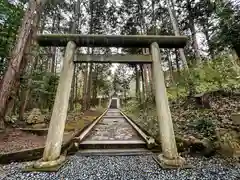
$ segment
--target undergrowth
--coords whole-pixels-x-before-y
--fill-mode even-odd
[[[240,89],[240,71],[239,66],[233,65],[232,61],[228,58],[222,57],[223,58],[216,59],[203,64],[197,68],[193,68],[189,69],[190,75],[187,71],[182,71],[174,76],[174,81],[171,82],[167,90],[169,99],[172,100],[179,98],[188,96],[189,92],[189,81],[192,85],[194,93],[199,93],[213,91],[221,89],[223,90],[230,91],[234,89]]]
[[[225,123],[227,124],[230,120],[230,114],[239,110],[238,104],[240,103],[238,97],[226,97],[219,95],[215,95],[216,97],[210,98],[211,104],[211,109],[206,109],[198,107],[194,102],[188,102],[189,98],[189,81],[191,81],[195,94],[200,93],[206,93],[218,90],[227,91],[234,91],[240,89],[240,79],[239,68],[234,67],[230,59],[226,58],[221,58],[201,65],[201,67],[188,70],[192,74],[190,75],[185,72],[181,72],[181,74],[177,76],[167,89],[169,101],[173,122],[175,133],[180,136],[191,135],[201,139],[201,138],[206,137],[211,140],[216,140],[216,134],[215,129]],[[159,138],[159,132],[155,102],[149,100],[145,105],[146,109],[143,109],[143,105],[136,101],[131,100],[125,106],[124,111],[135,119],[136,123],[144,129],[150,134],[156,138]]]

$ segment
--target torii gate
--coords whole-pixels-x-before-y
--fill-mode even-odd
[[[82,55],[78,58],[81,60],[75,60],[75,63],[82,63],[86,62],[91,63],[151,63],[152,65],[155,95],[157,116],[159,124],[159,128],[161,140],[162,154],[158,155],[158,159],[163,165],[179,167],[185,164],[184,158],[180,157],[177,150],[171,115],[169,107],[167,94],[164,79],[164,75],[161,64],[160,48],[182,48],[186,45],[187,37],[183,36],[174,36],[126,35],[91,35],[69,34],[49,34],[45,35],[37,35],[37,41],[40,46],[51,46],[66,47],[65,55],[54,104],[49,128],[45,147],[42,159],[37,161],[34,166],[36,168],[42,168],[61,164],[65,160],[65,156],[61,156],[61,148],[66,120],[71,87],[74,71],[74,55],[77,47],[104,47],[145,48],[151,48],[151,55],[135,55],[121,56],[117,55],[108,57],[97,55],[93,56],[87,55]]]

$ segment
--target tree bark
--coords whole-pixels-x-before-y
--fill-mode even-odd
[[[88,64],[86,64],[86,67],[84,73],[84,78],[83,89],[82,104],[82,111],[85,111],[87,108],[87,95],[88,81],[89,83],[88,78]]]
[[[90,64],[89,73],[88,81],[87,94],[87,110],[90,109],[91,105],[91,98],[92,84],[92,75],[93,67],[93,63]]]
[[[30,87],[32,83],[32,79],[31,78],[28,82],[27,86],[28,86],[26,90],[23,90],[23,91],[20,98],[22,98],[21,102],[20,103],[19,118],[19,119],[21,122],[24,118],[24,113],[27,106],[28,100],[29,102],[30,93],[31,89],[30,91]]]
[[[52,57],[50,63],[50,72],[54,73],[55,67],[56,52],[56,47],[51,47]],[[55,31],[56,17],[57,19],[56,14],[53,15],[53,20],[51,32],[53,34]]]
[[[145,103],[145,82],[146,84],[145,79],[144,74],[145,76],[144,72],[143,65],[140,65],[140,71],[142,83],[142,87],[141,98],[142,103]]]
[[[209,54],[212,59],[214,58],[214,52],[212,46],[210,42],[210,38],[209,31],[207,26],[204,26],[203,29],[203,31],[205,35],[208,47]]]
[[[174,8],[171,8],[170,2],[169,2],[170,0],[168,0],[167,3],[168,9],[170,16],[172,24],[175,34],[175,36],[180,36],[180,32],[178,26],[176,14]],[[185,69],[189,69],[188,66],[186,58],[184,51],[184,49],[180,48],[179,50],[180,56],[181,58]],[[173,5],[174,5],[172,0],[171,1],[172,6]]]
[[[196,31],[194,21],[194,15],[192,11],[193,11],[191,4],[191,1],[189,0],[187,0],[187,8],[189,15],[188,17],[189,21],[189,26],[191,33],[193,43],[193,47],[195,52],[196,61],[196,65],[202,64],[201,63],[201,56],[199,51],[199,47],[197,42]]]
[[[135,65],[136,79],[136,97],[139,101],[141,99],[140,96],[140,76],[138,68],[138,65]]]
[[[27,42],[33,38],[33,31],[35,23],[31,23],[36,21],[37,20],[36,16],[40,14],[44,4],[45,4],[46,0],[39,1],[31,0],[30,0],[29,4],[24,16],[23,20],[22,25],[19,30],[18,37],[16,44],[12,52],[11,58],[9,62],[9,65],[4,77],[1,81],[0,94],[0,129],[4,129],[4,120],[9,101],[8,101],[13,91],[16,91],[17,84],[19,83],[19,79],[21,71],[21,66],[23,59],[24,52],[27,45]],[[23,68],[25,67],[24,65]]]
[[[171,83],[174,82],[173,72],[172,61],[171,54],[170,50],[167,50],[167,57],[169,69],[169,75],[171,79]]]

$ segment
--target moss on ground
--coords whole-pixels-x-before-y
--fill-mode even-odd
[[[79,112],[81,111],[69,113],[69,118],[65,126],[65,131],[69,132],[70,131],[80,130],[82,129],[93,121],[104,112],[104,109],[102,108],[98,108],[96,109],[87,111],[84,113]]]

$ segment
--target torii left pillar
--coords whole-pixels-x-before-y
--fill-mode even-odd
[[[34,165],[35,168],[45,168],[59,165],[65,160],[65,156],[61,156],[61,149],[67,115],[69,101],[72,81],[74,72],[74,65],[73,60],[76,48],[75,42],[71,41],[67,43],[63,65],[60,77],[54,104],[49,128],[47,138],[43,155],[43,158],[36,162]]]

